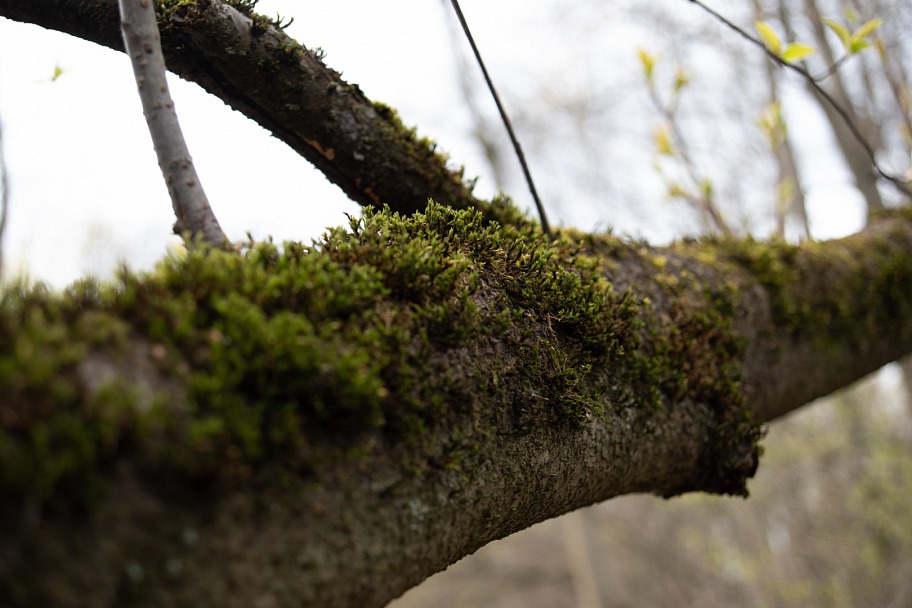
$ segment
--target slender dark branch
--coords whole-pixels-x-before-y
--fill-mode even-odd
[[[165,179],[177,219],[174,229],[177,234],[189,233],[193,238],[198,236],[216,247],[223,247],[227,240],[212,210],[195,169],[179,124],[166,79],[166,70],[155,13],[153,0],[119,0],[121,24],[125,46],[131,60],[144,112],[162,173]]]
[[[818,75],[812,77],[813,81],[818,83],[834,75],[846,62],[851,56],[847,54],[841,57],[830,65],[825,71]]]
[[[759,39],[755,38],[719,13],[706,5],[700,0],[687,0],[700,8],[725,25],[747,41],[761,48],[764,52],[773,62],[802,76],[817,94],[821,96],[841,117],[857,141],[861,145],[871,162],[873,167],[880,176],[892,184],[905,196],[912,198],[912,192],[909,181],[900,178],[884,170],[877,161],[875,151],[862,133],[849,112],[838,103],[833,98],[806,69],[800,66],[787,62],[769,49]]]
[[[514,131],[510,120],[487,70],[459,4],[458,0],[451,0],[451,3],[482,72],[487,85],[491,93],[511,141],[520,163],[531,194],[536,205],[544,233],[550,237],[551,231],[544,207],[539,197],[523,152]]]

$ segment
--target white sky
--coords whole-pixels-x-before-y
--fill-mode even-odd
[[[58,33],[0,19],[0,112],[11,191],[10,218],[4,245],[8,271],[27,271],[30,276],[60,286],[85,273],[105,275],[122,259],[137,267],[148,267],[162,255],[171,239],[172,212],[149,139],[126,56]],[[487,168],[469,134],[469,118],[463,105],[442,1],[400,0],[392,4],[366,0],[261,0],[258,12],[297,17],[288,32],[309,47],[324,47],[328,64],[342,71],[346,80],[359,84],[369,97],[392,105],[424,135],[435,138],[457,163],[466,165],[468,176],[481,175],[477,192],[484,197],[495,193]],[[248,230],[257,238],[308,240],[326,227],[344,222],[343,212],[356,213],[357,207],[286,146],[197,87],[173,77],[172,92],[191,151],[215,212],[230,238],[240,241]],[[559,41],[541,40],[545,2],[463,0],[464,9],[495,79],[530,77],[549,56],[553,62]],[[810,205],[825,199],[827,207],[815,215],[818,236],[830,236],[856,229],[862,220],[860,208],[837,182],[838,193],[811,188]],[[551,218],[563,223],[618,224],[585,209],[575,209],[572,217]],[[659,221],[644,226],[620,225],[621,230],[667,240],[669,233]],[[635,61],[636,41],[617,41],[627,54],[617,61]],[[822,184],[833,184],[831,163],[821,162]],[[522,186],[509,193],[526,206],[530,204]],[[522,29],[537,21],[539,29],[531,37]],[[64,72],[52,83],[55,65]],[[832,230],[823,224],[838,219]]]

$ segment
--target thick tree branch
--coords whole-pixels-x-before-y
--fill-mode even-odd
[[[0,536],[0,604],[14,606],[378,606],[484,544],[546,518],[624,493],[651,492],[666,496],[692,491],[743,494],[757,464],[759,426],[912,351],[912,219],[907,212],[876,220],[860,234],[838,241],[797,246],[728,240],[651,248],[600,235],[577,235],[549,244],[533,226],[496,227],[475,214],[433,205],[408,220],[382,212],[334,232],[318,248],[257,246],[245,255],[196,250],[144,277],[125,275],[114,288],[82,282],[61,296],[15,287],[0,298]],[[167,9],[163,37],[170,64],[292,143],[361,203],[388,200],[411,212],[430,194],[460,208],[477,206],[457,176],[395,120],[270,26],[213,0]],[[116,47],[116,8],[111,0],[0,0],[0,14],[40,23]]]
[[[912,221],[907,217],[882,218],[851,239],[793,246],[734,241],[694,243],[653,250],[602,236],[585,237],[582,251],[563,241],[550,250],[534,233],[485,228],[480,219],[434,207],[410,221],[372,215],[313,250],[257,248],[243,260],[233,254],[196,252],[144,279],[127,277],[106,295],[88,284],[74,289],[63,303],[43,294],[6,294],[0,312],[0,370],[14,370],[0,377],[0,534],[0,601],[11,606],[377,606],[493,539],[575,508],[632,491],[671,495],[694,490],[741,493],[756,464],[757,423],[776,418],[912,350]]]
[[[408,213],[424,208],[429,197],[455,208],[474,208],[493,214],[489,207],[471,195],[461,173],[446,167],[446,158],[435,152],[434,145],[403,126],[392,109],[371,102],[357,86],[344,82],[338,73],[323,64],[320,58],[261,17],[249,17],[221,0],[198,0],[193,4],[166,2],[160,20],[162,42],[168,69],[191,81],[266,128],[317,167],[355,202],[364,205],[388,204],[393,210]],[[0,0],[0,16],[64,32],[118,50],[124,50],[119,28],[117,0]]]

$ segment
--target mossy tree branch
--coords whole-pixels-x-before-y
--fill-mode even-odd
[[[200,249],[145,276],[125,274],[111,287],[83,281],[61,295],[22,288],[7,290],[0,300],[0,545],[0,604],[14,606],[378,606],[487,542],[580,506],[634,491],[668,496],[690,491],[743,494],[757,464],[760,425],[912,351],[912,219],[907,212],[882,217],[850,239],[797,246],[742,241],[694,242],[656,249],[600,235],[570,234],[550,244],[531,223],[498,227],[467,207],[516,220],[515,210],[483,206],[426,146],[402,129],[390,112],[372,104],[272,26],[213,0],[167,3],[163,37],[170,64],[297,146],[358,201],[371,204],[375,195],[413,213],[430,194],[444,202],[410,218],[371,212],[315,247],[256,245],[245,255]],[[43,24],[118,48],[115,3],[109,0],[0,0],[0,14]]]
[[[742,494],[757,464],[760,425],[912,351],[912,221],[906,216],[880,219],[851,239],[799,247],[735,241],[690,243],[657,250],[602,236],[577,235],[550,246],[534,228],[486,227],[480,215],[434,206],[409,220],[380,213],[338,230],[317,247],[255,245],[247,255],[198,250],[145,276],[124,275],[114,287],[80,283],[61,297],[38,291],[7,291],[0,307],[0,529],[0,601],[11,606],[234,606],[269,605],[379,606],[483,544],[558,514],[624,493],[649,492],[669,496],[692,490]]]

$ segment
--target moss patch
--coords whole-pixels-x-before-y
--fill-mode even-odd
[[[773,321],[780,327],[797,336],[810,336],[823,342],[832,341],[843,344],[847,335],[858,341],[866,340],[875,327],[912,316],[908,295],[897,290],[912,282],[912,252],[890,242],[891,238],[905,238],[885,231],[881,238],[872,240],[855,236],[825,243],[805,243],[799,246],[779,241],[761,242],[751,239],[721,241],[717,243],[719,259],[731,261],[744,268],[761,283],[771,296]],[[896,211],[897,215],[908,215],[908,211]]]
[[[213,479],[245,478],[263,466],[277,464],[306,477],[321,460],[347,454],[362,457],[384,443],[409,442],[418,462],[458,465],[455,454],[474,443],[465,430],[523,433],[545,424],[576,427],[595,416],[611,415],[604,407],[635,408],[646,414],[681,398],[709,405],[718,420],[718,433],[707,447],[707,476],[700,489],[740,494],[755,462],[759,431],[745,412],[738,367],[742,347],[732,327],[737,291],[690,274],[687,258],[672,251],[658,259],[651,250],[607,236],[568,234],[550,243],[512,208],[513,225],[501,226],[476,211],[458,211],[431,202],[425,213],[404,217],[385,211],[369,211],[311,245],[251,243],[241,254],[202,248],[163,261],[150,273],[123,272],[111,285],[84,280],[58,295],[39,287],[7,289],[0,301],[0,482],[11,494],[43,500],[58,492],[96,487],[106,462],[126,452],[153,466]],[[649,286],[637,295],[608,281],[614,264],[623,264],[628,281]]]
[[[0,484],[44,499],[61,485],[83,485],[96,476],[99,463],[125,449],[197,475],[247,475],[251,469],[273,460],[304,473],[327,445],[351,449],[378,433],[390,441],[415,441],[447,415],[465,414],[485,401],[513,421],[517,430],[539,423],[575,424],[598,411],[599,395],[592,393],[591,373],[604,374],[613,360],[618,371],[637,345],[635,299],[614,292],[576,245],[563,241],[552,247],[531,231],[483,222],[481,214],[434,205],[411,218],[371,211],[313,245],[254,243],[242,255],[199,248],[180,258],[168,258],[149,274],[122,272],[115,284],[80,282],[61,294],[20,286],[3,293],[0,316]],[[152,366],[144,379],[116,374],[108,381],[85,361],[136,359],[139,348]],[[485,359],[493,336],[514,350],[505,368]],[[487,399],[466,399],[481,374],[485,376]],[[461,366],[453,362],[470,351],[481,357]],[[140,408],[137,395],[151,392]]]

